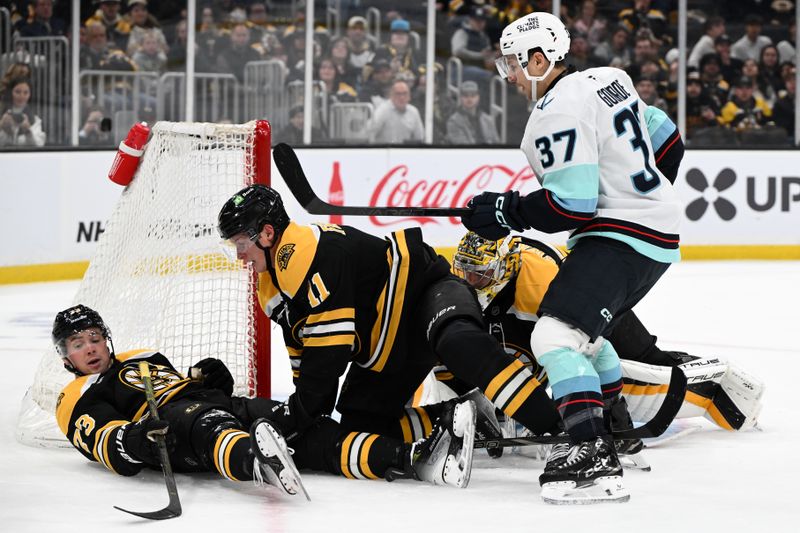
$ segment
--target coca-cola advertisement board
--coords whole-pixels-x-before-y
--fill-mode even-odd
[[[322,149],[298,150],[298,157],[312,186],[319,197],[329,203],[336,205],[404,207],[463,207],[471,197],[484,191],[505,191],[513,189],[524,195],[537,189],[539,185],[523,154],[518,150],[482,150],[458,151],[438,149],[339,150]],[[351,225],[379,236],[406,227],[421,226],[427,243],[439,247],[455,246],[465,231],[457,217],[384,217],[336,216],[330,217],[309,215],[295,202],[273,164],[273,184],[281,193],[293,218],[302,223],[320,221]],[[567,234],[544,235],[530,232],[531,236],[535,236],[556,244],[564,244]]]

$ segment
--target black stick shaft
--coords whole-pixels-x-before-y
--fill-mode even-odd
[[[165,481],[169,497],[168,506],[158,511],[150,512],[136,512],[114,506],[118,510],[147,519],[160,520],[178,517],[182,514],[182,509],[173,472],[172,470],[164,435],[154,435],[155,441],[157,445]],[[160,419],[158,414],[156,401],[148,362],[139,361],[139,371],[144,387],[149,412],[151,417],[156,420]]]
[[[458,208],[390,207],[352,206],[341,206],[329,204],[318,197],[311,186],[293,148],[284,143],[279,143],[273,149],[273,158],[280,173],[295,198],[308,213],[318,215],[390,216],[409,217],[453,217],[465,215],[471,212],[471,208]]]

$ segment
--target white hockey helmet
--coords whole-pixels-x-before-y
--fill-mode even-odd
[[[508,56],[514,56],[521,67],[526,78],[532,81],[540,81],[546,78],[552,70],[556,62],[564,60],[570,48],[570,33],[560,19],[551,13],[543,12],[533,12],[513,22],[505,27],[501,35],[500,43],[501,57],[496,60],[497,69],[503,79],[506,79],[509,71],[507,60]],[[550,63],[545,73],[541,76],[531,76],[527,70],[529,51],[538,47]]]

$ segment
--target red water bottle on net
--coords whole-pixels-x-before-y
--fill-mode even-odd
[[[340,175],[340,165],[339,161],[334,161],[333,165],[333,173],[329,189],[329,195],[328,204],[342,206],[344,205],[344,197],[343,186]],[[330,215],[330,223],[340,225],[343,223],[343,219],[342,215]]]
[[[142,156],[144,152],[144,148],[149,136],[150,130],[146,122],[141,122],[133,125],[129,131],[125,140],[120,143],[118,150],[108,176],[111,181],[120,185],[127,186],[133,179],[140,162]]]

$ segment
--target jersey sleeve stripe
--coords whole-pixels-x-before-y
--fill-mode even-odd
[[[342,334],[338,335],[334,335],[315,337],[303,338],[304,348],[315,347],[344,346],[352,347],[355,341],[355,334]]]
[[[111,433],[118,428],[126,424],[128,421],[120,420],[116,420],[110,422],[101,428],[97,430],[95,440],[96,438],[93,454],[96,460],[107,468],[115,473],[118,473],[112,464],[108,448],[108,443]]]
[[[563,217],[570,219],[582,221],[588,221],[592,219],[593,213],[569,212],[566,207],[562,206],[556,201],[554,203],[554,196],[552,192],[548,190],[545,190],[545,196],[549,205],[555,213]],[[588,214],[588,217],[583,215]]]
[[[309,314],[305,324],[314,324],[324,322],[330,322],[348,319],[353,320],[355,317],[355,308],[340,308],[321,313]]]
[[[355,333],[355,321],[342,321],[344,322],[329,323],[311,326],[312,327],[307,326],[302,329],[303,337],[320,336],[332,333]]]
[[[582,164],[576,164],[545,173],[543,177],[542,187],[550,191],[562,202],[570,205],[574,203],[578,205],[594,202],[593,206],[589,209],[573,209],[567,206],[567,209],[588,212],[594,212],[597,201],[599,191],[600,171],[597,163],[586,163]]]
[[[665,145],[658,149],[656,149],[656,164],[658,164],[664,157],[668,152],[670,148],[681,139],[680,135],[677,129],[675,129],[672,134],[671,137],[667,138]]]

